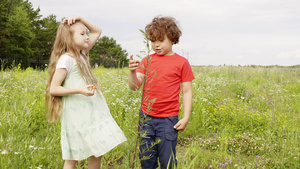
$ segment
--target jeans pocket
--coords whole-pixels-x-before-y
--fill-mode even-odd
[[[174,130],[174,125],[177,124],[178,120],[178,116],[173,116],[169,117],[166,117],[165,120],[165,135],[166,139],[170,141],[175,140],[177,140],[178,134],[178,132],[175,128]]]

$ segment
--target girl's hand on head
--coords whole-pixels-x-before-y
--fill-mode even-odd
[[[86,85],[88,86],[84,86],[80,88],[81,94],[85,95],[86,96],[90,96],[94,95],[95,89],[93,89],[93,86],[95,85]]]
[[[133,55],[131,55],[130,58],[129,63],[129,67],[130,71],[134,72],[138,67],[140,63],[140,61],[139,60],[135,60],[133,59]]]
[[[72,25],[73,24],[78,20],[80,20],[80,17],[78,16],[74,16],[66,18],[63,20],[63,23],[67,23],[68,25]]]

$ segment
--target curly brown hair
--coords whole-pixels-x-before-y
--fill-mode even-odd
[[[169,40],[175,44],[179,43],[179,39],[182,34],[181,30],[179,29],[179,25],[175,18],[171,17],[166,17],[158,16],[154,18],[151,23],[150,23],[145,27],[145,31],[147,34],[149,40],[153,42],[158,40],[159,41],[163,41],[165,38],[165,34]]]

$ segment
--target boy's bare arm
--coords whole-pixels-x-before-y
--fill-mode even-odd
[[[142,84],[144,78],[144,74],[140,73],[137,73],[136,70],[138,67],[140,62],[137,60],[133,60],[133,56],[131,54],[129,62],[129,70],[130,68],[129,74],[129,78],[128,80],[130,89],[135,91],[139,89]]]
[[[178,122],[174,127],[175,129],[179,131],[183,131],[186,127],[188,123],[190,117],[192,106],[192,96],[193,98],[192,91],[192,81],[188,81],[190,82],[183,82],[182,85],[182,95],[183,113],[183,118],[180,120]]]

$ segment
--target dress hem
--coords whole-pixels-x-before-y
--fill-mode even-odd
[[[102,156],[110,151],[122,143],[126,141],[127,141],[126,137],[124,140],[122,140],[118,143],[112,146],[111,148],[107,149],[108,150],[102,153],[96,154],[92,154],[82,158],[77,159],[73,159],[61,158],[64,160],[73,160],[78,161],[86,159],[92,156],[95,156],[96,158]]]

